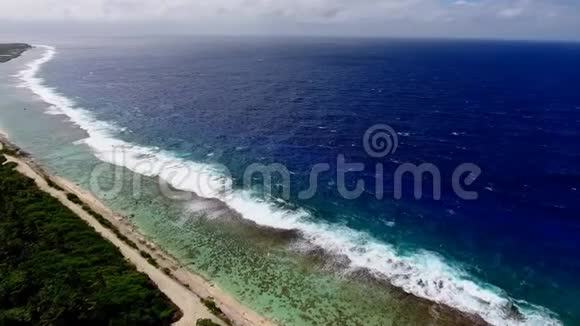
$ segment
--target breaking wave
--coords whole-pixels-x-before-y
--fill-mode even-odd
[[[112,124],[96,120],[89,111],[79,107],[70,99],[58,93],[55,89],[48,87],[38,73],[42,66],[56,56],[56,49],[50,46],[36,46],[45,50],[41,57],[29,63],[17,76],[21,81],[21,86],[26,87],[51,106],[46,111],[52,114],[59,113],[68,116],[70,120],[88,133],[88,137],[82,141],[91,147],[100,160],[125,167],[130,170],[143,175],[161,177],[176,189],[193,192],[202,197],[220,200],[247,219],[264,226],[288,230],[298,230],[306,241],[312,245],[322,248],[332,254],[349,257],[348,270],[366,269],[376,277],[383,279],[413,295],[444,304],[464,312],[478,315],[490,324],[497,325],[563,325],[551,312],[544,308],[513,300],[501,289],[476,281],[460,268],[453,266],[436,253],[424,250],[408,255],[402,255],[391,245],[378,241],[368,234],[346,227],[314,221],[305,209],[291,210],[281,208],[272,202],[256,199],[249,191],[234,189],[230,178],[219,167],[181,159],[171,152],[156,148],[141,146],[115,138],[117,130]],[[514,305],[523,315],[523,319],[513,316]]]

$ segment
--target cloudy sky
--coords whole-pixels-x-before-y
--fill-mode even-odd
[[[134,31],[156,31],[203,34],[290,34],[323,35],[476,37],[538,39],[580,39],[580,0],[0,0],[0,27],[21,25],[54,27],[71,26],[101,26],[103,30],[117,25],[132,26]]]

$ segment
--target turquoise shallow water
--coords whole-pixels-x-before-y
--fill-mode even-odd
[[[495,324],[557,324],[546,310],[518,299],[524,299],[553,308],[564,317],[573,321],[575,311],[569,300],[577,283],[572,276],[574,245],[572,238],[574,220],[563,216],[576,209],[570,200],[570,178],[554,178],[551,172],[574,174],[570,162],[570,124],[543,110],[545,104],[568,114],[576,98],[570,93],[530,101],[535,85],[514,86],[509,97],[502,93],[504,74],[492,69],[474,81],[458,73],[457,68],[492,63],[481,57],[456,62],[457,53],[469,54],[490,44],[340,41],[327,42],[286,41],[286,45],[258,41],[246,44],[128,40],[87,45],[73,43],[31,51],[24,59],[4,67],[16,71],[18,63],[40,57],[22,77],[28,88],[6,87],[2,126],[45,166],[93,191],[109,205],[130,218],[138,228],[198,272],[211,279],[260,312],[287,324],[411,324],[435,318],[428,304],[385,286],[386,279],[414,294],[479,314]],[[464,160],[475,160],[485,168],[485,179],[478,185],[483,201],[470,203],[447,197],[442,202],[374,200],[368,196],[351,202],[333,193],[334,175],[321,179],[323,190],[309,201],[271,199],[241,189],[241,174],[248,163],[284,162],[294,175],[292,186],[299,187],[311,163],[329,160],[337,153],[373,164],[362,152],[360,139],[365,127],[380,120],[397,123],[402,149],[389,162],[434,160],[445,172]],[[158,173],[135,188],[136,175],[122,167],[150,175],[146,167],[155,162],[173,163],[215,184],[233,183],[233,190],[203,194],[199,184],[177,184],[168,173]],[[525,49],[538,60],[558,52],[575,52],[576,48],[528,48],[523,45],[491,44],[506,60]],[[184,191],[196,191],[202,196],[180,201],[159,196],[158,183],[161,179]],[[556,136],[558,145],[543,144],[540,156],[529,132],[537,126],[537,113],[553,125],[540,125],[539,143]],[[534,156],[538,169],[517,167],[510,154]],[[121,176],[122,188],[115,194],[105,191],[112,175]],[[559,260],[526,247],[531,240],[541,245],[533,248],[552,253],[557,247]],[[557,219],[543,219],[548,206],[561,209]],[[233,173],[230,179],[214,167],[222,162]],[[490,96],[477,96],[469,90],[477,85]],[[489,133],[479,121],[495,124],[497,132]],[[518,79],[522,71],[517,68],[505,71],[510,77]],[[550,86],[553,74],[544,71],[546,84],[539,92]],[[518,175],[513,172],[540,173],[540,179]],[[384,59],[397,64],[371,69]],[[408,56],[420,49],[429,50],[425,56]],[[515,117],[524,114],[529,120],[514,124]],[[514,317],[516,309],[527,317],[523,322]],[[493,146],[499,143],[514,150],[502,151]],[[115,148],[123,148],[120,163]],[[5,86],[16,80],[8,74]],[[545,185],[553,191],[537,193]],[[529,208],[536,204],[543,205],[541,210]],[[557,292],[564,285],[571,291]],[[115,163],[119,169],[101,161]]]
[[[97,179],[103,190],[95,194],[114,210],[130,219],[141,232],[160,245],[194,271],[209,279],[261,314],[288,325],[388,325],[415,324],[432,318],[429,314],[429,304],[406,299],[407,295],[369,282],[364,276],[359,278],[336,274],[329,262],[318,255],[302,255],[288,250],[289,243],[295,239],[293,234],[262,229],[243,221],[235,213],[227,214],[218,219],[210,219],[202,212],[192,210],[192,201],[173,201],[159,195],[157,178],[140,177],[139,191],[135,191],[136,174],[98,160],[88,146],[77,142],[87,135],[62,115],[46,114],[47,105],[34,96],[26,89],[14,87],[15,78],[11,76],[21,64],[37,53],[30,53],[21,58],[1,67],[3,77],[0,83],[0,96],[2,103],[0,110],[0,126],[12,140],[29,153],[50,172],[66,178],[86,189],[92,189]],[[123,189],[114,196],[108,191],[115,170],[122,171]],[[92,178],[90,173],[99,167],[99,178]],[[208,205],[207,200],[197,198],[196,204]]]
[[[209,220],[188,211],[185,203],[175,203],[159,196],[157,180],[143,178],[142,195],[135,199],[133,191],[121,192],[118,196],[112,197],[106,193],[97,194],[102,200],[116,211],[130,218],[140,231],[167,250],[194,271],[211,280],[249,306],[268,317],[288,325],[367,325],[412,324],[429,318],[426,304],[415,306],[411,301],[401,304],[396,300],[407,297],[395,291],[391,293],[384,287],[374,287],[364,281],[339,276],[326,269],[317,257],[305,257],[289,253],[286,246],[288,242],[284,238],[236,220]],[[96,166],[104,166],[112,172],[115,167],[97,160],[86,146],[72,144],[82,134],[59,116],[45,115],[33,102],[15,99],[8,105],[3,105],[2,121],[11,138],[49,170],[76,183],[86,189],[90,189],[89,174]],[[134,180],[132,172],[125,170],[125,188],[132,188]],[[105,190],[111,175],[103,173],[99,181]],[[8,109],[20,109],[23,104],[28,108],[17,113],[3,114]],[[52,130],[61,130],[57,135]]]

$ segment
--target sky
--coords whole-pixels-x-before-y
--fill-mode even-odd
[[[580,40],[580,0],[0,0],[0,30],[21,29],[63,33],[83,30],[106,33],[124,31],[134,33],[222,34],[236,35],[240,34],[366,36],[435,37],[461,37],[515,39],[527,39]]]

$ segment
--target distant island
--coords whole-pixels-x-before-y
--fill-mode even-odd
[[[6,44],[0,44],[0,63],[6,62],[13,59],[18,57],[24,52],[32,47],[31,45],[23,43],[10,43]]]

